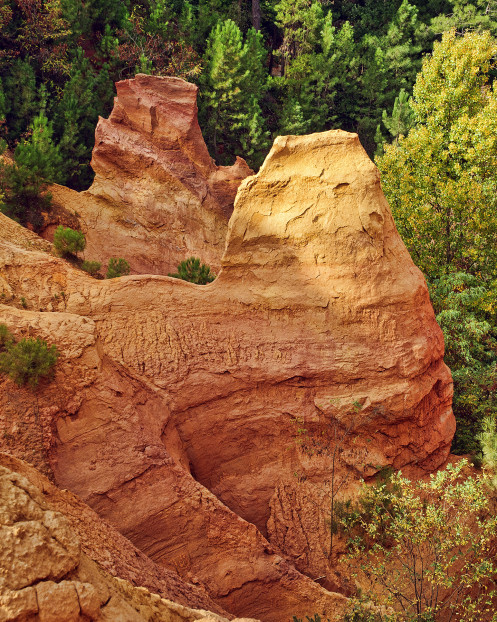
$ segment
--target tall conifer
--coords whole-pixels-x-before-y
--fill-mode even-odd
[[[244,44],[240,28],[231,20],[226,20],[215,27],[208,40],[205,58],[206,66],[201,80],[202,96],[201,116],[208,143],[214,156],[224,162],[232,160],[234,155],[247,156],[253,165],[259,164],[259,154],[267,148],[268,136],[264,129],[264,121],[260,107],[260,100],[265,87],[265,73],[262,65],[265,55],[261,35],[252,29],[248,33]]]

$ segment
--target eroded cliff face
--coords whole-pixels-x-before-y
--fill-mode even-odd
[[[198,256],[216,272],[219,268],[225,242],[228,221],[233,209],[233,203],[240,181],[252,173],[243,159],[238,158],[232,167],[217,167],[209,155],[197,119],[197,87],[179,78],[150,76],[139,74],[134,78],[116,83],[117,96],[109,119],[100,119],[96,129],[95,144],[91,164],[95,174],[94,182],[89,191],[79,193],[60,186],[51,187],[55,207],[45,228],[44,236],[51,237],[58,222],[85,231],[87,245],[84,255],[86,259],[106,264],[110,257],[124,257],[130,264],[132,273],[161,274],[176,272],[177,264],[193,255]]]
[[[335,131],[303,137],[278,138],[259,174],[242,181],[230,223],[220,276],[206,287],[159,276],[133,276],[107,281],[95,281],[44,251],[22,249],[13,239],[0,241],[0,267],[6,295],[0,317],[16,334],[33,333],[57,344],[62,354],[53,383],[41,386],[36,397],[2,378],[1,410],[8,435],[0,443],[21,457],[30,451],[41,467],[53,471],[57,484],[76,493],[152,559],[176,570],[183,579],[200,583],[215,602],[231,613],[275,622],[322,612],[331,619],[341,616],[344,600],[300,573],[316,577],[329,589],[341,585],[329,553],[329,497],[336,432],[345,439],[334,475],[349,486],[387,466],[418,473],[432,471],[446,460],[455,426],[451,409],[452,381],[444,362],[442,333],[436,323],[424,279],[411,260],[398,235],[380,187],[379,174],[353,134]],[[30,437],[19,422],[32,417]],[[18,308],[21,295],[29,309]]]
[[[26,463],[6,454],[0,453],[0,557],[2,572],[0,579],[0,616],[3,621],[39,620],[45,622],[107,621],[146,622],[158,621],[165,622],[227,622],[226,614],[197,587],[183,582],[176,574],[154,563],[70,492],[60,490]]]

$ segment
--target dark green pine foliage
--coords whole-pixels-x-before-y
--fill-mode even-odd
[[[83,34],[101,34],[105,32],[107,25],[113,31],[124,26],[129,6],[128,0],[60,0],[63,16],[70,24],[74,37],[76,38]]]
[[[73,69],[71,77],[65,85],[61,98],[56,104],[54,114],[56,132],[59,138],[60,150],[64,160],[63,170],[66,184],[77,190],[86,190],[91,184],[94,175],[89,165],[94,144],[95,129],[99,116],[107,116],[112,108],[113,96],[113,87],[107,65],[98,72],[92,67],[88,59],[84,57],[83,49],[78,48],[73,63]]]
[[[410,95],[402,88],[395,99],[393,109],[391,115],[388,115],[386,110],[383,110],[382,119],[382,124],[377,126],[377,131],[375,137],[375,141],[377,145],[377,150],[375,155],[383,155],[383,143],[393,141],[395,144],[400,136],[406,136],[409,130],[414,124],[414,112],[410,104]],[[383,128],[385,128],[389,135],[387,140]]]
[[[441,33],[449,30],[454,27],[461,33],[471,30],[483,31],[484,30],[490,31],[493,36],[497,35],[497,0],[449,0],[445,4],[450,6],[445,6],[443,10],[431,14],[436,16],[431,21],[431,29],[436,33]]]
[[[233,130],[239,132],[239,139],[241,147],[241,153],[235,155],[241,155],[254,167],[260,167],[270,145],[269,136],[261,108],[261,102],[267,87],[267,71],[265,65],[267,54],[261,33],[256,32],[254,28],[250,28],[246,35],[242,58],[243,77],[241,83],[241,88],[245,101],[245,106],[237,125],[233,125]]]
[[[130,266],[128,262],[123,258],[110,258],[107,269],[106,278],[117,278],[122,276],[129,275],[130,271]]]
[[[359,94],[357,78],[360,70],[357,46],[354,40],[354,30],[350,23],[346,22],[339,28],[333,26],[331,12],[322,21],[321,37],[317,42],[317,49],[312,53],[306,53],[296,57],[287,64],[285,77],[273,79],[273,86],[277,85],[284,94],[279,133],[294,133],[299,134],[311,131],[320,131],[337,127],[348,130],[355,130],[355,120],[358,112],[357,105]]]
[[[29,138],[19,143],[14,152],[14,164],[1,163],[0,183],[4,196],[0,208],[2,212],[24,224],[31,223],[35,228],[41,224],[41,212],[49,208],[51,200],[50,194],[43,194],[47,184],[62,181],[62,157],[59,147],[52,140],[53,132],[52,127],[43,110],[34,118],[30,130]]]
[[[275,5],[276,23],[283,33],[283,41],[279,51],[285,65],[300,56],[314,53],[318,47],[324,16],[322,4],[316,0],[281,0]]]
[[[280,109],[278,133],[300,133],[337,128],[358,132],[365,148],[371,155],[376,149],[375,133],[385,108],[391,110],[400,87],[410,91],[420,66],[422,30],[418,18],[417,8],[406,0],[394,7],[390,7],[381,14],[382,19],[381,28],[372,29],[359,40],[351,22],[334,22],[332,12],[325,14],[313,9],[313,4],[307,0],[301,0],[303,12],[298,21],[291,4],[285,1],[275,5],[283,32],[283,43],[280,50],[284,60],[285,75],[271,80],[271,92],[280,103]]]
[[[5,324],[0,324],[0,372],[6,374],[20,386],[27,384],[32,388],[36,388],[41,378],[51,375],[58,358],[59,354],[55,345],[49,347],[46,342],[40,339],[26,338],[16,343]]]
[[[497,375],[497,313],[491,299],[495,297],[496,282],[466,273],[457,272],[444,275],[428,283],[437,321],[443,330],[445,343],[445,353],[444,360],[451,370],[454,382],[454,392],[453,409],[457,423],[456,433],[452,445],[452,452],[456,454],[472,453],[477,454],[479,450],[479,442],[475,432],[480,429],[485,418],[489,416],[495,420],[497,409],[496,383]]]
[[[14,152],[14,160],[17,166],[29,169],[32,174],[38,177],[47,183],[60,182],[62,178],[62,164],[63,160],[59,146],[54,143],[52,123],[48,121],[43,107],[35,118],[34,118],[30,128],[31,133],[29,138],[19,143]]]
[[[423,33],[422,26],[418,19],[418,9],[407,0],[403,0],[388,27],[387,33],[381,40],[381,45],[384,51],[385,66],[388,77],[387,89],[390,96],[401,88],[411,90],[417,75],[421,68],[421,57]]]
[[[267,151],[269,137],[265,129],[260,105],[260,101],[265,88],[265,73],[262,68],[265,55],[261,35],[250,29],[244,42],[239,27],[231,20],[226,20],[215,27],[208,40],[205,58],[205,67],[201,82],[201,123],[207,143],[213,156],[222,163],[231,163],[235,155],[246,157],[251,165],[258,166]]]
[[[28,61],[17,59],[8,67],[2,80],[4,88],[6,107],[5,112],[8,140],[9,144],[15,144],[21,137],[39,110],[39,102],[35,71]]]
[[[350,21],[354,26],[356,33],[357,41],[361,40],[364,35],[379,33],[384,33],[387,27],[403,0],[392,0],[379,2],[378,0],[334,0],[333,7],[334,18],[340,23],[346,21]]]
[[[394,104],[395,98],[402,87],[410,93],[421,65],[422,31],[418,18],[418,9],[407,0],[403,0],[387,27],[384,35],[368,34],[362,38],[359,54],[361,58],[362,67],[358,82],[360,88],[358,96],[358,110],[356,118],[356,128],[366,149],[370,155],[376,150],[375,133],[383,115],[383,110],[391,110]]]
[[[56,250],[60,255],[66,257],[77,254],[79,252],[84,250],[86,246],[86,240],[84,234],[80,231],[74,230],[70,228],[59,225],[55,231],[53,243]]]
[[[213,281],[214,281],[216,275],[212,273],[209,266],[205,264],[202,264],[200,258],[191,257],[186,260],[181,262],[177,267],[178,271],[177,273],[169,273],[168,276],[197,284],[204,285]]]

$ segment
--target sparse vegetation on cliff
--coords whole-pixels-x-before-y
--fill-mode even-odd
[[[93,277],[97,277],[99,276],[99,272],[101,268],[101,262],[95,261],[90,261],[84,260],[81,265],[81,269],[89,274]]]
[[[6,325],[1,324],[0,329],[0,372],[8,375],[18,386],[28,385],[33,389],[39,384],[40,378],[50,376],[57,361],[59,354],[55,345],[48,346],[46,341],[40,339],[26,338],[16,342],[8,330]]]
[[[107,269],[106,278],[108,279],[115,278],[127,275],[130,273],[130,266],[128,262],[123,258],[110,258]]]
[[[55,231],[53,243],[56,250],[61,256],[66,256],[75,255],[79,252],[84,250],[86,243],[85,236],[81,231],[77,231],[70,228],[59,225]]]
[[[168,276],[197,284],[204,285],[213,281],[214,281],[216,275],[211,272],[210,267],[205,264],[202,264],[199,258],[191,257],[186,260],[181,262],[177,267],[177,273],[169,273]]]

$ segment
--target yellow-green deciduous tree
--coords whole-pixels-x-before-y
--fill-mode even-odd
[[[385,154],[376,159],[382,175],[383,188],[392,208],[397,226],[416,263],[430,279],[455,271],[497,276],[497,92],[494,84],[490,84],[489,77],[497,51],[497,43],[489,33],[469,33],[459,38],[453,30],[444,34],[441,42],[435,43],[433,54],[425,60],[415,85],[411,105],[414,115],[415,124],[406,137],[400,137],[396,143],[385,147]]]
[[[358,603],[346,619],[373,622],[474,622],[495,621],[495,582],[497,575],[495,531],[497,527],[497,518],[494,514],[486,475],[466,476],[465,469],[467,462],[462,459],[456,466],[451,465],[434,475],[427,481],[411,482],[398,473],[379,485],[365,488],[356,508],[344,519],[348,532],[353,534],[348,562],[357,569],[359,577],[370,585],[369,601],[365,606]]]

